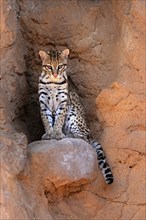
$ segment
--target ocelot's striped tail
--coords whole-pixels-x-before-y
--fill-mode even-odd
[[[113,175],[111,170],[108,164],[103,150],[101,145],[95,141],[91,140],[93,141],[90,141],[90,143],[95,150],[96,150],[98,162],[99,167],[101,170],[104,178],[107,184],[109,184],[113,183]]]

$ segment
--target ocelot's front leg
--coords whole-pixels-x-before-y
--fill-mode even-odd
[[[43,140],[48,139],[52,139],[53,137],[53,125],[52,127],[53,123],[53,119],[52,114],[51,112],[43,102],[40,102],[41,106],[41,117],[44,125],[45,131],[45,133],[42,137]]]
[[[54,134],[54,138],[57,139],[61,139],[65,137],[65,136],[62,130],[63,130],[63,128],[65,120],[67,109],[67,100],[65,100],[61,103],[60,104],[56,112],[54,126],[53,125]]]

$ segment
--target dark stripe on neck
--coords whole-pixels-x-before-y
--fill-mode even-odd
[[[67,80],[65,80],[61,82],[44,82],[41,80],[40,79],[40,83],[46,85],[52,84],[61,85],[67,83]]]
[[[67,83],[67,81],[65,80],[61,82],[51,82],[46,84],[58,84],[59,85]]]

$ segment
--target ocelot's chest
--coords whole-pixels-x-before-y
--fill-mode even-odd
[[[51,85],[47,86],[44,86],[43,88],[44,94],[43,92],[41,96],[40,94],[40,99],[44,99],[45,103],[47,103],[47,105],[51,111],[56,111],[60,105],[61,103],[66,102],[67,99],[68,101],[68,89],[64,86],[60,86]],[[47,95],[44,95],[45,94]]]

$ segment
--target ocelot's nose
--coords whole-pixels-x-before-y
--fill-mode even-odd
[[[58,75],[56,72],[52,74],[54,75],[53,76],[56,78]]]

